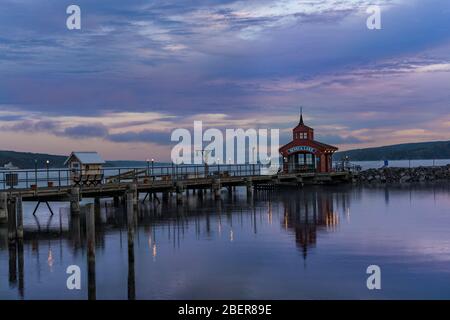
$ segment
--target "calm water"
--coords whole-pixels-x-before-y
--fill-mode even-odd
[[[379,188],[335,187],[309,187],[299,191],[261,192],[249,200],[242,189],[230,196],[224,191],[221,201],[211,201],[209,193],[202,199],[191,194],[186,205],[177,206],[173,199],[156,207],[148,203],[139,207],[134,244],[129,247],[125,215],[121,208],[113,208],[109,201],[96,208],[97,225],[95,265],[90,264],[91,277],[88,282],[88,269],[84,212],[77,218],[71,218],[66,203],[52,203],[55,213],[52,218],[43,205],[39,210],[36,221],[31,214],[34,204],[25,203],[26,238],[22,249],[8,248],[5,227],[0,227],[0,299],[86,299],[91,296],[100,299],[286,299],[324,299],[427,298],[450,299],[450,185],[437,184],[428,186]],[[380,265],[382,272],[382,291],[369,291],[366,287],[366,267],[373,264]],[[66,267],[74,264],[80,266],[82,273],[82,287],[80,291],[66,289]]]

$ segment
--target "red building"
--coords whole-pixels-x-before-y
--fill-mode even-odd
[[[283,158],[283,171],[287,173],[290,172],[297,172],[312,171],[322,173],[332,171],[332,156],[339,148],[325,144],[314,140],[314,130],[304,124],[302,115],[301,113],[299,124],[293,130],[293,140],[279,149],[280,154]]]

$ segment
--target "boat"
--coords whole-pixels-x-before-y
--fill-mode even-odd
[[[15,166],[14,166],[12,162],[10,162],[6,164],[2,167],[0,169],[5,170],[18,170],[19,168]]]

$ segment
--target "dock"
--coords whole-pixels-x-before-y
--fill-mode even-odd
[[[208,192],[215,198],[220,198],[223,189],[232,194],[236,187],[245,187],[249,198],[255,191],[289,187],[300,188],[306,185],[346,183],[352,181],[352,174],[348,172],[336,172],[320,173],[308,171],[301,171],[293,173],[271,173],[266,166],[259,164],[248,164],[244,165],[221,165],[209,166],[201,165],[155,166],[144,168],[103,168],[101,173],[92,178],[88,177],[83,180],[73,178],[79,176],[71,169],[23,170],[0,172],[0,224],[8,224],[8,240],[12,242],[23,239],[23,212],[22,205],[23,201],[36,202],[34,213],[40,205],[46,205],[51,214],[53,214],[50,202],[69,202],[71,215],[80,215],[80,200],[87,198],[92,198],[99,203],[102,198],[112,198],[115,206],[124,205],[128,211],[134,211],[139,201],[153,201],[158,204],[175,195],[177,203],[182,204],[190,193],[202,197]],[[141,200],[141,194],[146,196]]]

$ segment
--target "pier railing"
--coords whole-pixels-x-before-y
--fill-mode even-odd
[[[31,189],[55,187],[64,187],[78,185],[83,188],[112,183],[118,184],[134,182],[151,183],[155,181],[173,181],[217,177],[236,177],[255,176],[270,173],[266,166],[259,164],[224,165],[172,165],[162,166],[150,165],[146,167],[123,168],[115,167],[108,167],[94,170],[76,169],[48,169],[10,170],[0,171],[0,190],[17,189]]]

